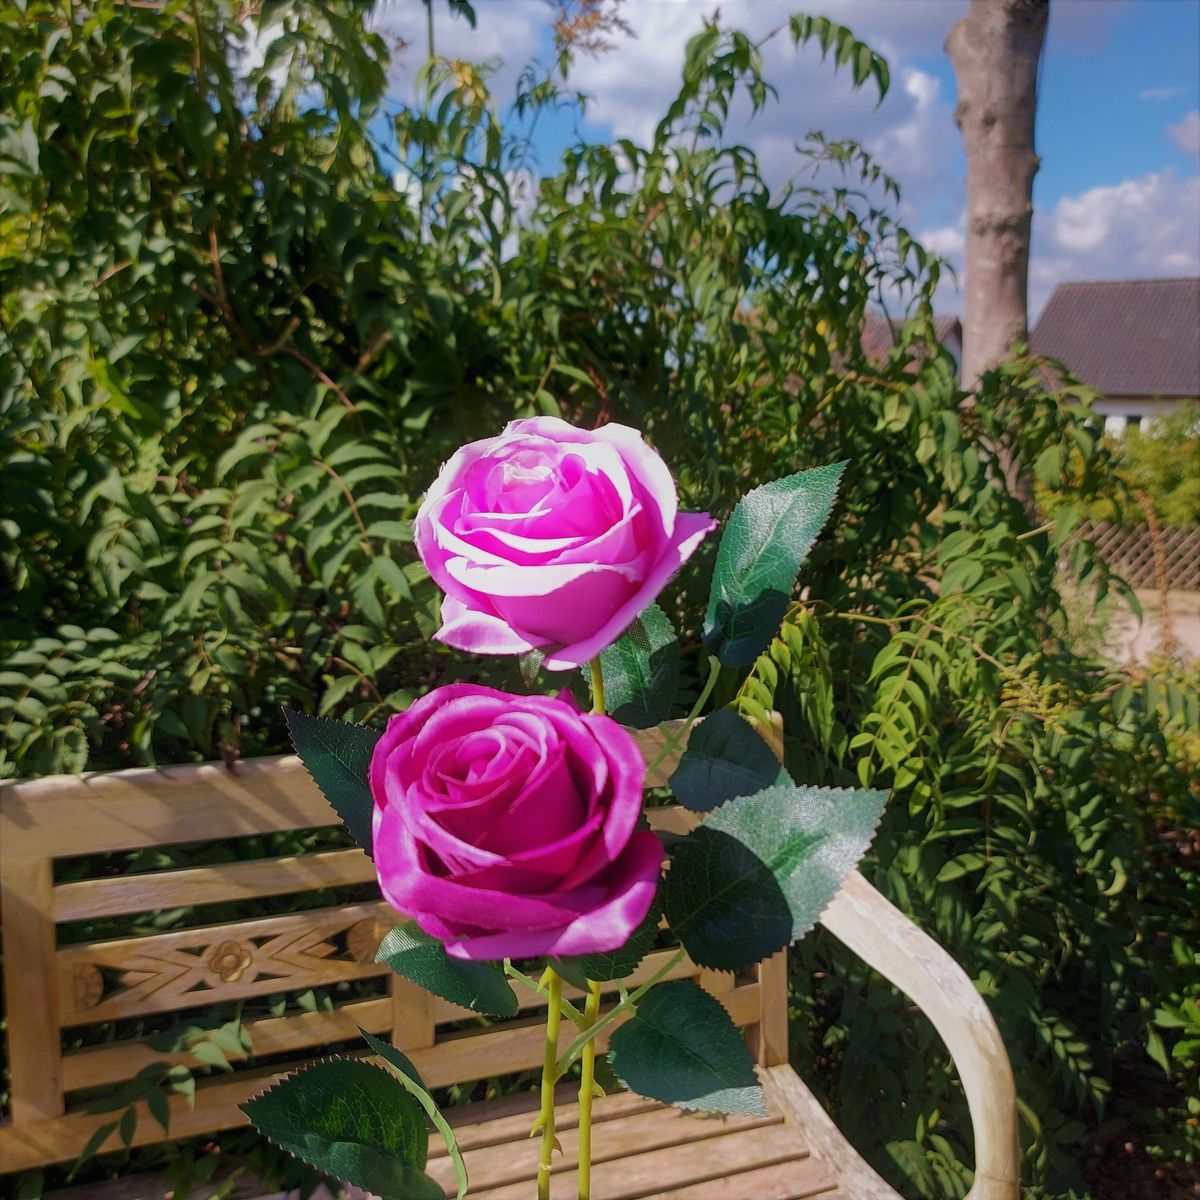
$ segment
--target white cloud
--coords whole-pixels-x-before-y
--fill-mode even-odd
[[[1149,101],[1162,101],[1170,99],[1183,93],[1185,89],[1181,86],[1167,86],[1145,89],[1138,94],[1138,100]]]
[[[1172,168],[1062,198],[1049,212],[1035,214],[1030,284],[1031,314],[1036,315],[1057,283],[1074,280],[1192,275],[1200,273],[1200,177],[1179,178]]]
[[[502,109],[512,100],[520,71],[538,52],[552,15],[544,0],[477,0],[474,6],[477,19],[475,28],[440,4],[434,4],[434,50],[439,57],[494,65],[495,69],[488,82],[492,93]],[[417,72],[426,58],[427,42],[426,6],[411,0],[379,0],[373,16],[374,28],[392,39],[399,39],[405,46],[392,55],[390,90],[394,99],[408,101],[414,97]]]
[[[1166,133],[1179,151],[1184,154],[1200,156],[1200,110],[1193,110],[1188,113],[1178,122],[1166,126]]]
[[[960,263],[965,244],[965,238],[962,220],[958,224],[922,231],[917,234],[917,240],[928,250],[956,264]]]
[[[835,70],[831,60],[823,60],[816,42],[796,49],[785,31],[763,47],[764,76],[778,88],[778,97],[750,121],[748,106],[734,106],[727,135],[754,148],[770,184],[779,184],[802,164],[793,148],[811,128],[819,128],[829,138],[859,140],[900,183],[904,199],[898,216],[912,225],[948,223],[961,211],[964,163],[951,103],[936,77],[912,64],[915,56],[939,52],[947,33],[967,8],[967,0],[819,0],[802,6],[807,13],[824,14],[848,27],[890,61],[892,88],[881,106],[871,81],[856,91],[847,69]],[[678,89],[684,48],[713,8],[696,0],[655,0],[625,7],[622,11],[634,29],[635,39],[621,42],[613,53],[578,62],[571,80],[592,98],[584,130],[647,141]],[[727,0],[719,6],[722,26],[743,29],[756,39],[783,25],[796,7],[795,0]]]

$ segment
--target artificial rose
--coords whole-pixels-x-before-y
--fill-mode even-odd
[[[513,695],[462,682],[436,689],[390,720],[372,755],[369,778],[374,799],[373,854],[381,888],[388,901],[430,934],[444,941],[451,956],[468,959],[584,954],[619,949],[648,912],[659,878],[663,850],[653,832],[634,830],[641,808],[645,763],[630,735],[606,715],[584,714],[567,698]]]
[[[578,667],[614,642],[653,600],[716,523],[708,514],[679,513],[674,482],[664,463],[635,430],[615,423],[587,432],[554,417],[511,421],[501,435],[462,446],[442,469],[416,516],[414,531],[417,548],[434,581],[445,591],[439,639],[457,648],[480,653],[517,654],[540,648],[549,669]]]

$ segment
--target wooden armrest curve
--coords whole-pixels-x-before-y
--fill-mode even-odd
[[[948,1048],[966,1091],[974,1135],[976,1164],[974,1182],[965,1200],[1018,1200],[1020,1159],[1015,1087],[1010,1063],[998,1029],[988,1007],[965,972],[941,946],[920,929],[856,872],[852,872],[821,917],[821,923],[840,941],[909,996],[926,1014]]]

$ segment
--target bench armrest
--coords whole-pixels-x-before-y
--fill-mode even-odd
[[[962,968],[939,946],[855,871],[850,875],[821,917],[821,922],[835,937],[912,999],[924,1011],[948,1048],[966,1092],[974,1134],[976,1164],[974,1182],[965,1200],[1018,1200],[1020,1159],[1015,1086],[1005,1047],[988,1007]]]

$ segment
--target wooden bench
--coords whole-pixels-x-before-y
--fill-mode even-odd
[[[247,760],[231,770],[214,764],[43,779],[0,786],[0,898],[11,1075],[11,1108],[0,1125],[0,1174],[75,1159],[96,1130],[120,1114],[88,1112],[89,1104],[156,1061],[196,1065],[187,1052],[163,1054],[139,1038],[125,1038],[63,1053],[63,1035],[80,1027],[353,981],[372,985],[333,1008],[246,1020],[253,1051],[230,1072],[199,1080],[192,1108],[181,1095],[170,1099],[170,1138],[183,1139],[245,1124],[238,1104],[336,1044],[356,1041],[358,1027],[393,1038],[434,1088],[540,1067],[545,1029],[537,998],[525,994],[518,1018],[489,1023],[421,991],[374,962],[374,950],[395,916],[381,900],[270,914],[271,899],[315,890],[374,883],[372,863],[357,849],[54,883],[54,860],[334,825],[333,814],[296,757]],[[593,1194],[597,1200],[781,1200],[818,1195],[847,1200],[899,1200],[898,1195],[858,1156],[787,1061],[787,962],[781,953],[743,979],[681,963],[673,977],[693,977],[720,1000],[746,1033],[759,1064],[770,1110],[766,1118],[719,1118],[678,1112],[625,1093],[597,1103]],[[983,1001],[954,960],[855,873],[821,918],[827,929],[913,999],[928,1014],[954,1058],[970,1103],[977,1167],[969,1200],[1017,1200],[1018,1154],[1015,1090],[1003,1043]],[[454,1113],[476,1200],[530,1200],[537,1160],[527,1135],[532,1095],[464,1107]],[[109,941],[60,944],[56,927],[64,923],[228,901],[255,902],[263,916]],[[564,1091],[559,1124],[564,1153],[555,1160],[555,1197],[574,1197],[574,1098]],[[132,1144],[162,1142],[164,1132],[141,1101]],[[681,832],[695,819],[679,808],[654,810],[655,824]],[[162,1196],[148,1181],[122,1181],[121,1197]],[[448,1161],[434,1149],[428,1169],[453,1192]],[[652,762],[662,739],[652,731],[637,735]],[[660,951],[638,969],[643,978],[664,960]],[[664,783],[674,764],[667,760],[648,783]]]

